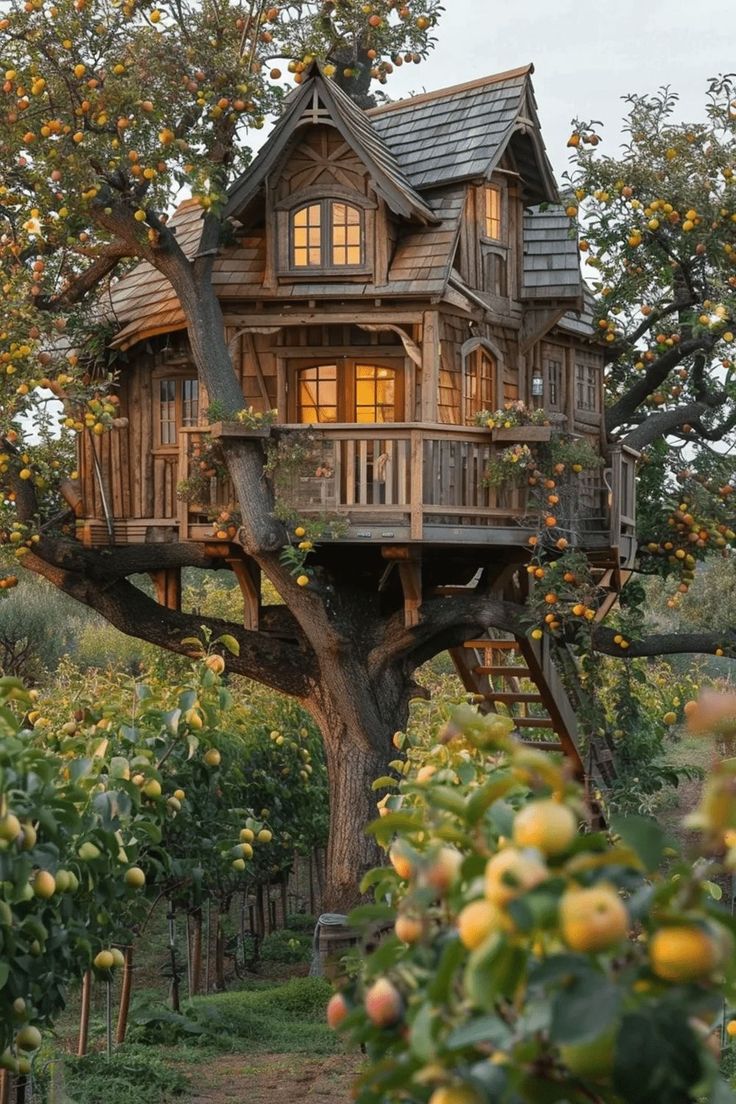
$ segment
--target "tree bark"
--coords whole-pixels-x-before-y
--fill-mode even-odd
[[[359,886],[362,874],[383,862],[382,852],[373,838],[365,833],[365,827],[378,816],[377,804],[380,794],[372,790],[372,782],[389,772],[388,762],[396,755],[391,742],[392,733],[406,720],[402,716],[386,727],[381,741],[374,737],[369,745],[364,735],[349,731],[340,709],[323,701],[318,716],[323,734],[329,782],[330,808],[330,825],[327,855],[327,875],[321,909],[328,912],[347,913],[361,901]]]

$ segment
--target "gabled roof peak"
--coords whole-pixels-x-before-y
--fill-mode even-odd
[[[462,83],[422,93],[376,106],[367,110],[366,115],[373,116],[391,111],[410,108],[434,100],[438,100],[489,86],[490,85],[517,78],[531,76],[535,69],[532,62],[527,65],[478,78]]]

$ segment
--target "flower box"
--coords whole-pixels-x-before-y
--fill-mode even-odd
[[[210,436],[215,439],[226,437],[244,439],[268,439],[271,435],[271,426],[267,426],[255,428],[248,427],[239,422],[214,422],[209,428]]]
[[[509,428],[495,428],[491,431],[491,439],[495,442],[527,442],[532,441],[545,442],[551,440],[552,426],[531,425],[513,426]]]

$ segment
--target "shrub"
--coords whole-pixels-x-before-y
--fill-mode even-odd
[[[303,963],[311,961],[312,951],[312,936],[308,933],[298,933],[286,929],[270,933],[262,942],[260,953],[261,961],[284,964],[292,964]]]
[[[42,1104],[49,1104],[58,1099],[73,1100],[75,1104],[134,1104],[164,1104],[187,1091],[187,1081],[181,1073],[164,1064],[157,1056],[144,1048],[126,1047],[113,1053],[109,1060],[105,1054],[93,1053],[83,1058],[65,1057],[62,1062],[56,1064],[57,1068],[48,1067],[36,1082]]]

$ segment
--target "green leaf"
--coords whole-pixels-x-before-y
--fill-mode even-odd
[[[513,994],[523,974],[527,956],[525,951],[520,947],[510,944],[505,937],[498,933],[494,933],[482,945],[472,952],[467,963],[464,976],[464,987],[467,996],[475,1006],[485,1011],[492,1011],[499,996],[508,997]]]
[[[446,1041],[446,1048],[451,1051],[464,1049],[479,1043],[489,1043],[498,1048],[502,1048],[506,1046],[511,1038],[511,1031],[503,1021],[495,1014],[489,1014],[470,1020],[453,1031]]]
[[[577,976],[557,991],[553,999],[550,1039],[557,1044],[580,1043],[599,1037],[611,1027],[619,1014],[621,1003],[621,993],[618,987],[603,976],[590,971],[587,975]]]
[[[495,802],[504,796],[515,785],[514,781],[508,773],[496,772],[491,780],[474,792],[467,800],[465,813],[467,820],[472,824],[476,823]]]
[[[611,817],[611,828],[613,832],[621,837],[633,850],[640,859],[647,871],[653,871],[659,866],[662,860],[666,839],[664,831],[656,820],[645,816],[616,814]]]
[[[232,654],[236,656],[240,656],[240,645],[236,638],[228,634],[224,634],[217,638],[216,643],[220,643],[224,647]]]
[[[381,920],[393,920],[395,916],[395,911],[392,907],[382,904],[367,904],[358,907],[350,912],[347,918],[347,926],[358,928],[368,923]]]
[[[427,793],[427,800],[429,804],[443,810],[465,818],[465,800],[459,792],[447,786],[434,786],[429,789]]]
[[[0,961],[0,990],[4,987],[10,975],[10,966],[8,962]]]
[[[410,1030],[410,1046],[415,1055],[423,1062],[429,1062],[434,1058],[436,1051],[435,1036],[437,1027],[440,1021],[435,1009],[431,1003],[425,1002],[421,1007],[415,1017]]]
[[[360,890],[361,894],[365,894],[373,886],[394,873],[392,868],[388,867],[376,867],[368,871],[363,877],[360,883]]]
[[[394,788],[397,784],[397,780],[390,776],[382,776],[373,781],[371,788],[374,791],[386,788]]]
[[[453,933],[446,941],[433,977],[429,981],[427,992],[430,999],[438,1004],[447,1001],[453,981],[456,969],[462,961],[465,954],[465,950],[456,933]]]

